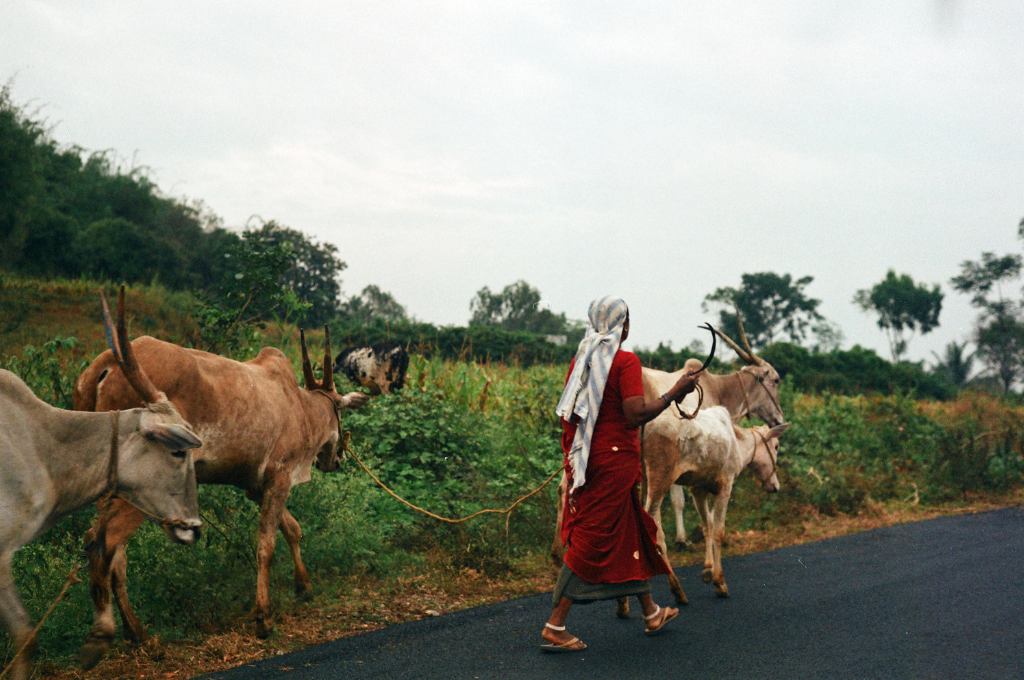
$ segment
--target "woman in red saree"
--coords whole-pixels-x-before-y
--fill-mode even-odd
[[[557,411],[562,418],[562,445],[568,483],[561,532],[566,551],[553,595],[553,610],[542,631],[543,651],[571,652],[586,649],[586,644],[566,631],[565,621],[573,604],[636,595],[642,607],[647,635],[656,633],[679,614],[677,608],[657,606],[650,593],[649,578],[670,570],[656,543],[656,527],[652,518],[642,509],[635,489],[641,478],[639,427],[694,389],[698,375],[685,373],[667,393],[650,402],[644,399],[640,361],[635,354],[619,348],[630,332],[628,309],[620,298],[606,297],[591,302],[587,332],[572,363]]]

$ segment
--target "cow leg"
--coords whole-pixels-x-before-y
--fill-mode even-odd
[[[0,618],[9,634],[15,651],[21,648],[31,633],[32,628],[27,614],[17,594],[12,574],[10,553],[0,554]],[[8,670],[12,680],[27,680],[29,676],[30,662],[35,646],[34,641],[13,663]]]
[[[282,511],[290,489],[290,482],[286,478],[283,483],[272,483],[264,490],[260,502],[260,512],[257,541],[256,626],[257,635],[262,638],[268,637],[273,630],[273,622],[271,617],[269,592],[270,586],[270,568],[276,543],[276,532],[281,525]]]
[[[725,523],[728,504],[731,497],[731,484],[725,484],[715,497],[712,512],[713,525],[708,527],[712,534],[714,546],[714,561],[711,579],[715,587],[717,596],[724,598],[729,596],[728,587],[725,580],[722,564],[722,544],[725,534]]]
[[[710,583],[714,560],[714,548],[711,531],[708,529],[711,512],[708,505],[708,498],[709,494],[705,491],[697,489],[690,489],[701,520],[701,524],[704,528],[705,546],[705,556],[702,574],[702,580],[706,583]]]
[[[300,599],[309,599],[312,591],[311,582],[301,556],[300,543],[302,532],[300,525],[285,506],[281,514],[281,530],[290,550],[294,565],[295,590]]]
[[[88,556],[90,592],[94,608],[94,621],[86,640],[79,652],[79,660],[84,669],[90,669],[97,664],[109,647],[115,635],[116,627],[112,603],[115,580],[115,562],[119,573],[116,583],[118,603],[126,629],[125,634],[126,639],[140,641],[145,639],[145,632],[134,613],[127,598],[125,575],[126,571],[126,558],[123,546],[144,520],[144,516],[136,509],[115,497],[100,511],[94,524],[87,534],[86,552]]]
[[[670,498],[675,520],[675,547],[680,550],[686,549],[690,543],[687,537],[684,520],[685,494],[682,486],[677,484],[673,484],[670,489]]]
[[[122,633],[123,639],[132,644],[140,644],[146,641],[148,636],[143,625],[135,613],[128,598],[127,587],[127,561],[125,544],[121,543],[116,547],[111,561],[110,572],[111,585],[116,603],[122,620]]]
[[[656,534],[658,547],[668,569],[667,576],[671,591],[675,597],[677,604],[684,605],[688,604],[688,599],[678,578],[675,573],[669,560],[665,536],[661,519],[661,508],[667,488],[672,486],[659,478],[649,478],[647,494],[644,509],[652,516],[657,528]]]

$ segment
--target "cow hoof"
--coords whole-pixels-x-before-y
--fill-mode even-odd
[[[725,599],[729,597],[729,593],[728,586],[723,582],[719,584],[715,584],[716,593],[717,597]]]
[[[704,583],[712,583],[712,569],[709,567],[707,567],[702,570],[701,577]]]
[[[258,637],[262,639],[268,638],[273,633],[273,623],[266,620],[262,615],[258,615],[256,621],[256,632]]]
[[[79,664],[85,670],[89,670],[95,667],[103,657],[113,641],[109,638],[104,638],[90,635],[90,636],[80,649],[78,655]]]
[[[160,661],[164,659],[166,653],[164,646],[159,642],[159,637],[147,637],[140,645],[150,659],[156,661]]]
[[[311,587],[305,586],[307,587],[296,587],[296,599],[301,602],[305,603],[311,601],[313,598],[313,593]]]
[[[684,552],[688,550],[692,545],[689,541],[685,540],[681,541],[677,540],[674,544],[674,547],[677,552]]]
[[[620,601],[617,605],[616,613],[616,617],[620,619],[630,619],[630,609],[628,601]]]
[[[685,593],[676,593],[675,598],[676,604],[684,606],[688,605],[688,599]]]
[[[149,637],[141,626],[137,629],[127,624],[122,626],[122,637],[125,642],[133,646],[145,645],[149,641]]]

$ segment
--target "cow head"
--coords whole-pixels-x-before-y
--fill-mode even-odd
[[[736,312],[739,334],[743,347],[718,328],[714,330],[746,364],[740,372],[751,377],[742,379],[746,403],[749,407],[748,415],[754,416],[773,427],[784,423],[784,415],[780,405],[778,392],[781,378],[777,370],[768,362],[754,352],[745,333],[740,313],[737,308]]]
[[[344,350],[335,358],[334,370],[345,372],[352,381],[371,390],[373,394],[388,394],[403,387],[409,360],[408,353],[400,343],[381,343],[371,346],[351,347]]]
[[[120,445],[118,453],[110,462],[115,494],[125,500],[162,525],[169,537],[180,543],[191,544],[198,539],[201,522],[199,518],[195,467],[190,449],[201,447],[202,443],[165,394],[156,388],[137,361],[126,329],[124,291],[123,285],[119,293],[117,326],[115,332],[105,295],[101,294],[106,335],[112,352],[127,381],[139,395],[146,406],[129,411],[126,420],[135,430]]]
[[[306,389],[320,394],[331,402],[334,413],[331,422],[337,426],[330,430],[327,439],[321,444],[316,457],[316,467],[324,472],[333,472],[341,465],[341,414],[345,408],[359,408],[368,401],[369,396],[360,392],[351,392],[344,395],[337,393],[334,382],[329,328],[324,326],[325,344],[322,380],[317,381],[309,357],[303,329],[300,329],[300,339],[303,375]]]
[[[780,438],[789,426],[788,422],[773,427],[763,426],[758,426],[750,430],[754,436],[754,455],[750,465],[754,474],[766,492],[771,493],[777,492],[780,487],[778,476],[778,457],[780,445]]]

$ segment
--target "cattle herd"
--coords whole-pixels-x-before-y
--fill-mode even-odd
[[[241,362],[145,336],[131,341],[126,330],[124,288],[120,289],[116,325],[103,298],[104,326],[110,347],[85,369],[74,385],[74,412],[44,404],[16,375],[0,369],[0,618],[18,650],[31,638],[31,624],[14,588],[12,554],[68,513],[98,501],[97,517],[86,538],[94,621],[80,655],[85,668],[95,666],[115,638],[114,602],[120,611],[125,639],[141,643],[146,634],[127,597],[125,543],[147,518],[159,523],[172,541],[193,544],[200,530],[196,483],[237,485],[259,507],[255,620],[260,637],[272,632],[269,567],[279,529],[293,559],[296,593],[308,595],[311,581],[300,555],[301,527],[285,506],[292,487],[310,480],[311,465],[328,472],[338,468],[342,412],[367,403],[365,392],[337,393],[332,372],[341,371],[376,395],[402,388],[409,359],[402,345],[393,344],[348,348],[333,359],[326,328],[322,378],[317,380],[300,330],[304,389],[298,385],[290,361],[278,349],[264,348],[253,360]],[[777,463],[779,438],[786,427],[778,399],[779,373],[752,351],[740,325],[740,336],[745,348],[716,330],[748,365],[729,375],[700,374],[703,403],[698,409],[692,394],[683,406],[697,414],[688,419],[667,410],[645,426],[641,437],[647,486],[645,507],[655,517],[662,554],[668,555],[660,514],[662,499],[669,492],[676,515],[676,542],[685,544],[682,484],[690,489],[706,538],[704,577],[722,597],[729,595],[720,563],[725,516],[735,477],[749,466],[768,493],[778,490]],[[679,375],[644,368],[644,387],[648,398],[657,398]],[[28,678],[31,645],[4,672],[17,680]],[[761,419],[767,425],[743,429],[735,423],[747,415]],[[687,601],[678,579],[670,573],[670,584],[678,602]],[[552,555],[560,561],[561,547],[556,526]],[[629,615],[627,602],[619,601],[619,615]],[[699,368],[688,361],[682,370]]]

